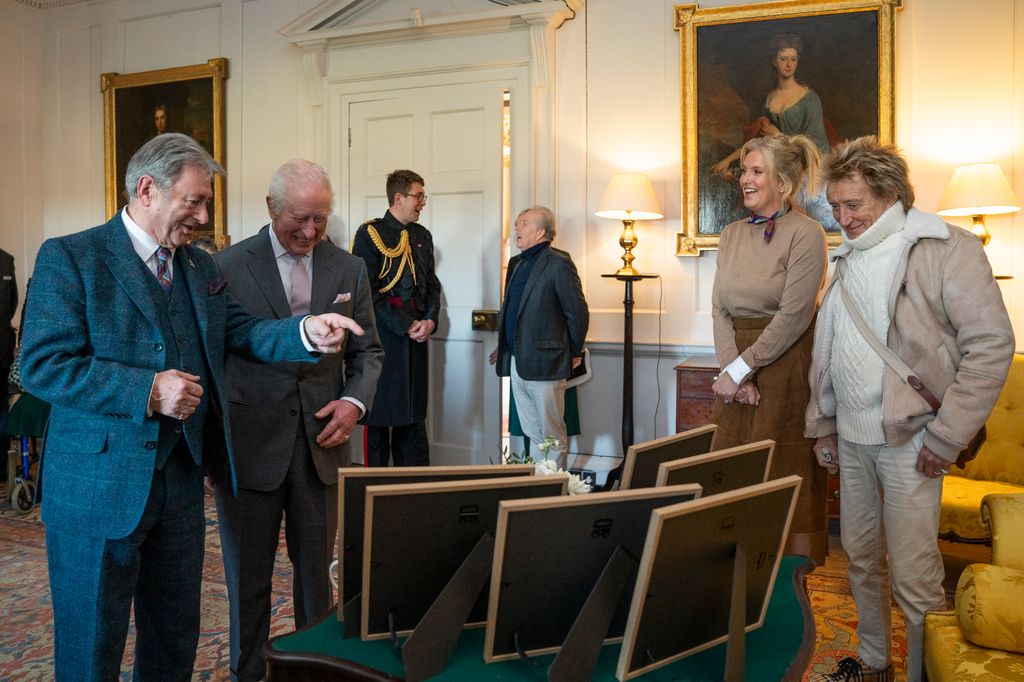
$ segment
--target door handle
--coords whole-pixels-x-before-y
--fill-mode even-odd
[[[488,331],[493,332],[498,330],[498,310],[493,310],[485,309],[483,310],[472,310],[471,326],[474,331]]]

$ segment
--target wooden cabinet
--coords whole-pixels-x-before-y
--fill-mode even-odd
[[[717,360],[714,355],[705,356],[688,356],[675,367],[677,387],[676,398],[676,433],[681,432],[710,423],[714,400],[712,384],[719,371]]]
[[[676,400],[676,433],[709,424],[715,399],[711,386],[720,369],[714,355],[685,357],[675,368],[677,385]],[[827,512],[830,517],[838,519],[840,511],[839,488],[839,478],[837,474],[828,476],[826,493],[827,499]]]

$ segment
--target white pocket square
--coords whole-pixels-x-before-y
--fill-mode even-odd
[[[346,292],[337,295],[333,302],[334,304],[347,302],[351,300],[351,292]]]

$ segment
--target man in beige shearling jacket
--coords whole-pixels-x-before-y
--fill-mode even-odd
[[[908,651],[907,674],[911,682],[921,678],[924,611],[944,604],[942,559],[936,544],[943,475],[986,420],[1004,384],[1014,349],[1013,334],[1002,298],[979,240],[970,233],[913,208],[913,194],[905,162],[893,147],[880,145],[874,138],[861,138],[839,147],[825,160],[822,171],[833,213],[843,230],[843,242],[832,255],[844,286],[870,331],[911,368],[914,374],[942,402],[937,411],[895,372],[886,366],[858,329],[841,297],[840,284],[834,280],[819,310],[810,375],[811,398],[806,413],[805,435],[816,438],[815,452],[821,466],[840,473],[842,542],[849,556],[849,578],[858,613],[859,657],[845,659],[823,680],[892,680],[890,596],[885,592],[887,566],[893,594],[906,615]]]
[[[906,243],[897,280],[892,283],[888,299],[891,321],[887,344],[944,403],[936,415],[917,392],[892,371],[884,372],[882,394],[883,425],[888,443],[902,443],[924,428],[924,445],[951,464],[985,422],[1004,384],[1014,347],[1014,337],[1000,291],[992,275],[991,267],[976,235],[943,222],[941,218],[912,208],[907,212]],[[835,433],[835,397],[829,371],[835,311],[823,305],[817,321],[816,340],[810,373],[812,398],[808,407],[805,436],[817,438]],[[850,247],[846,244],[839,245],[831,257],[839,268]],[[934,314],[935,304],[946,313],[943,319]],[[833,285],[827,296],[840,297]],[[918,286],[908,288],[908,282],[916,282]]]

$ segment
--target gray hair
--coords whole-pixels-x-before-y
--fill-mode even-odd
[[[277,214],[281,214],[289,202],[288,198],[289,190],[301,185],[314,184],[327,188],[331,193],[333,202],[333,192],[328,174],[319,164],[303,159],[292,159],[283,164],[272,177],[268,191],[268,197],[270,208]]]
[[[534,213],[538,216],[539,225],[544,231],[545,240],[552,241],[555,239],[557,230],[556,225],[556,220],[552,210],[543,206],[538,205],[522,210],[517,217],[521,217],[527,213]]]
[[[212,255],[220,250],[213,238],[204,235],[202,236],[195,237],[190,241],[190,245],[198,248]]]
[[[826,157],[823,163],[822,174],[825,184],[829,185],[851,177],[855,174],[859,174],[874,196],[883,199],[898,199],[907,211],[913,206],[915,198],[913,186],[910,182],[908,164],[894,145],[883,144],[874,136],[865,136],[842,144]]]
[[[129,201],[137,197],[137,184],[144,175],[152,178],[157,189],[162,193],[168,191],[177,181],[186,167],[196,167],[207,171],[211,179],[216,174],[225,174],[224,168],[214,160],[210,154],[192,138],[179,133],[166,133],[157,136],[142,146],[131,158],[126,169],[125,182],[126,193]]]

